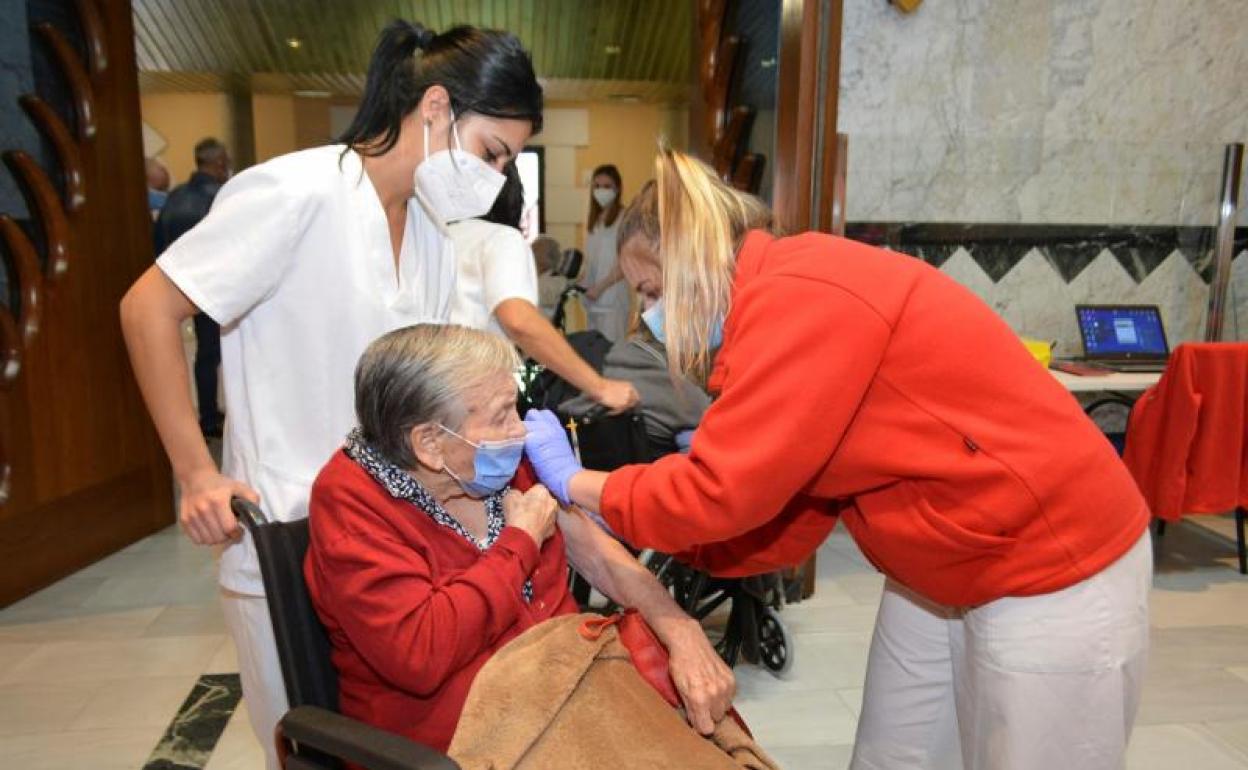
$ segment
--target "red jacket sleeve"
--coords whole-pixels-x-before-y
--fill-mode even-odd
[[[447,583],[436,582],[427,559],[418,548],[388,536],[386,526],[349,488],[314,488],[310,515],[359,522],[361,526],[335,528],[329,541],[315,540],[308,561],[309,580],[315,581],[322,604],[371,668],[391,684],[418,697],[429,697],[449,676],[489,649],[524,611],[521,587],[539,561],[539,551],[531,538],[521,530],[506,526],[496,542],[477,563]]]
[[[746,534],[724,541],[694,547],[691,551],[676,555],[678,560],[718,577],[740,577],[760,574],[798,565],[805,561],[827,537],[837,522],[838,506],[831,502],[802,494],[794,498],[779,515]]]
[[[722,391],[699,425],[690,455],[672,455],[647,466],[627,466],[609,475],[602,494],[602,514],[612,528],[633,545],[675,553],[745,535],[782,516],[791,503],[811,515],[811,505],[793,501],[829,461],[852,420],[882,360],[892,330],[883,317],[863,300],[839,287],[805,277],[777,276],[758,279],[735,297],[722,351]],[[768,543],[752,535],[731,547],[739,551],[767,547],[790,564],[814,549],[833,523],[827,515],[819,541]],[[815,528],[807,528],[805,538],[813,538]]]

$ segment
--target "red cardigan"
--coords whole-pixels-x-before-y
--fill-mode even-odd
[[[1162,379],[1141,397],[1131,412],[1124,459],[1157,517],[1176,521],[1185,513],[1217,513],[1248,505],[1248,343],[1200,343],[1179,345]]]
[[[1149,515],[1135,484],[1110,445],[1067,391],[1032,358],[1006,324],[970,291],[918,259],[817,233],[776,240],[763,232],[751,232],[738,253],[731,308],[710,385],[720,393],[696,432],[691,455],[672,455],[650,465],[627,466],[610,474],[603,491],[602,514],[613,529],[636,546],[681,553],[715,573],[740,576],[800,562],[812,553],[840,516],[868,558],[885,573],[934,601],[953,606],[977,605],[1003,596],[1048,593],[1086,579],[1119,558],[1143,534]]]
[[[510,640],[544,619],[578,610],[567,589],[567,567],[563,537],[556,531],[539,552],[529,534],[506,526],[492,548],[482,553],[456,533],[434,522],[424,511],[390,496],[364,469],[339,450],[322,470],[312,488],[309,508],[310,542],[304,573],[316,610],[331,639],[333,662],[339,673],[340,704],[343,714],[445,751],[452,737],[474,676],[487,659]],[[534,593],[531,605],[522,600],[522,584],[531,575]]]

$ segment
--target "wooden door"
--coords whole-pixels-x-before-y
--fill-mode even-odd
[[[759,194],[772,205],[778,223],[787,233],[808,230],[843,233],[845,138],[837,134],[842,6],[843,0],[693,0],[696,4],[694,82],[696,95],[690,109],[691,149],[708,160],[722,177],[741,189]],[[751,141],[755,117],[769,112],[766,142]]]
[[[0,59],[12,77],[0,84],[0,146],[5,164],[0,183],[0,415],[0,607],[10,603],[174,521],[170,472],[131,375],[118,321],[118,304],[125,290],[152,261],[151,222],[147,208],[131,10],[128,0],[0,0],[5,31],[0,32]]]

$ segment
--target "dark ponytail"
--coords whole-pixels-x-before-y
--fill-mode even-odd
[[[370,61],[363,97],[354,119],[337,141],[365,155],[381,155],[393,148],[398,139],[402,120],[416,108],[427,89],[436,84],[447,89],[456,118],[470,112],[492,117],[530,120],[535,134],[542,126],[543,96],[529,57],[514,34],[462,25],[437,35],[419,23],[395,19],[382,30]]]

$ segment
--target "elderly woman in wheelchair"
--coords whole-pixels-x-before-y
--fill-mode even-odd
[[[310,496],[310,543],[304,571],[313,603],[331,639],[343,713],[442,750],[450,744],[475,675],[493,654],[517,636],[545,620],[578,611],[568,591],[568,563],[620,604],[637,609],[670,653],[670,672],[693,728],[708,735],[729,709],[735,682],[697,624],[681,611],[652,575],[580,511],[561,509],[544,487],[532,484],[520,463],[525,430],[516,413],[515,351],[493,335],[454,326],[419,325],[394,331],[373,343],[361,358],[354,377],[358,427],[320,473]]]

